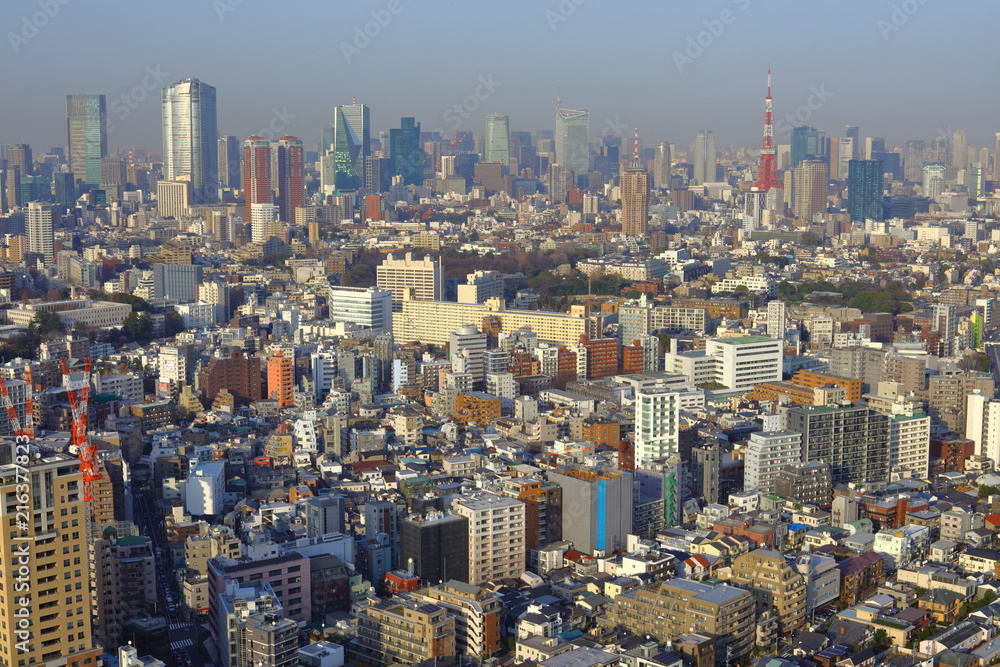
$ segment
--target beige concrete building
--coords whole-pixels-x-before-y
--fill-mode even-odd
[[[454,499],[451,513],[468,518],[469,526],[469,584],[480,585],[505,578],[517,578],[523,573],[525,554],[525,504],[519,500],[486,492]]]
[[[443,297],[443,268],[440,259],[427,256],[420,260],[414,260],[411,253],[406,253],[402,260],[389,253],[376,270],[376,283],[378,288],[392,291],[393,311],[398,311],[406,289],[412,289],[414,293],[413,298],[428,301],[440,301]]]
[[[49,302],[29,303],[7,310],[9,323],[25,329],[38,312],[56,312],[66,327],[70,330],[78,321],[85,325],[101,328],[120,327],[126,318],[132,311],[131,305],[82,299]]]
[[[385,667],[393,663],[414,664],[439,658],[454,658],[456,643],[455,618],[443,607],[435,604],[412,601],[385,600],[376,602],[358,611],[358,632],[347,648],[348,658],[376,667]]]
[[[456,620],[456,651],[478,658],[488,658],[502,649],[501,625],[503,613],[503,604],[497,595],[483,588],[455,580],[451,580],[442,584],[426,588],[414,593],[413,598],[439,605],[450,611]]]
[[[182,181],[170,181],[162,180],[157,182],[157,212],[160,217],[180,219],[188,214],[188,210],[190,206],[190,182]]]
[[[90,590],[86,517],[79,462],[76,458],[61,453],[0,466],[0,489],[6,499],[0,512],[5,530],[0,531],[0,550],[5,556],[5,567],[0,568],[0,617],[7,619],[8,627],[0,636],[0,664],[13,665],[39,664],[49,667],[82,667],[95,665],[102,649],[95,646],[91,622],[93,603]],[[31,620],[30,635],[19,637],[15,630],[15,619],[25,615]],[[19,583],[30,586],[31,596],[27,600],[18,587]],[[30,502],[20,503],[26,493]]]
[[[510,333],[522,328],[528,328],[537,335],[538,340],[555,342],[561,345],[579,345],[581,335],[594,336],[594,319],[590,317],[559,312],[520,310],[507,310],[500,299],[490,299],[484,304],[474,304],[440,301],[425,301],[417,299],[414,294],[404,295],[400,311],[393,316],[393,336],[396,341],[419,341],[425,344],[447,345],[451,332],[467,325],[482,327],[484,316],[496,316],[500,322],[502,333]]]
[[[599,622],[608,627],[622,627],[637,635],[649,635],[660,643],[693,632],[713,637],[716,643],[716,655],[729,657],[734,660],[749,654],[753,646],[755,631],[754,596],[748,591],[724,584],[710,584],[681,579],[669,581],[620,593]]]
[[[730,579],[733,584],[752,591],[756,599],[757,614],[772,610],[778,617],[779,632],[784,634],[801,627],[805,621],[807,589],[805,580],[784,558],[779,552],[767,549],[758,549],[752,552],[736,557],[733,562]]]

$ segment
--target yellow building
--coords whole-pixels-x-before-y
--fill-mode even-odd
[[[415,299],[412,292],[404,291],[401,312],[393,314],[393,335],[395,340],[401,342],[418,341],[425,344],[446,345],[449,341],[449,333],[467,325],[482,326],[484,317],[493,316],[499,321],[501,332],[509,333],[526,327],[536,334],[539,340],[549,341],[564,345],[579,345],[581,335],[593,337],[594,320],[590,317],[574,314],[555,312],[506,309],[501,299],[490,299],[484,304],[473,304]]]
[[[419,603],[412,601],[385,600],[372,603],[358,612],[358,633],[348,646],[348,658],[375,667],[384,667],[394,663],[415,664],[428,660],[454,657],[456,641],[455,620],[444,607],[429,603]]]
[[[802,626],[805,622],[806,602],[806,584],[804,579],[785,559],[779,552],[767,549],[759,549],[737,557],[733,560],[730,581],[753,592],[757,600],[758,611],[773,609],[778,617],[779,630],[782,634],[790,632]]]
[[[0,547],[5,565],[0,570],[0,618],[5,619],[5,627],[0,636],[0,665],[45,665],[49,667],[94,667],[102,650],[94,645],[91,622],[93,601],[90,590],[86,514],[83,497],[83,485],[78,459],[61,453],[30,459],[25,451],[24,458],[0,468],[0,485],[6,501],[0,510],[5,530],[0,531]],[[20,618],[28,619],[28,624],[21,624]]]

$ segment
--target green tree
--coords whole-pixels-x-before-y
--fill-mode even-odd
[[[143,342],[150,340],[153,335],[153,324],[151,319],[148,314],[132,312],[123,320],[123,331],[132,340]]]
[[[57,313],[40,311],[36,314],[29,323],[28,328],[29,335],[43,336],[49,333],[65,331],[65,326]]]
[[[1000,494],[1000,488],[994,486],[988,485],[984,485],[979,487],[977,493],[978,497],[982,499],[986,499],[993,495]]]
[[[876,653],[880,653],[888,649],[893,645],[886,631],[880,628],[876,630],[871,640],[868,642],[867,647],[871,649]]]

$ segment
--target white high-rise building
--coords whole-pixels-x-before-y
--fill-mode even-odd
[[[783,340],[759,336],[742,336],[740,337],[707,340],[705,351],[676,352],[676,345],[672,345],[671,351],[664,355],[664,371],[685,374],[691,383],[717,382],[730,389],[750,389],[763,382],[782,380]]]
[[[255,243],[264,243],[271,234],[269,233],[273,225],[274,221],[278,220],[279,208],[277,205],[266,203],[255,203],[251,205],[251,240]]]
[[[187,366],[187,358],[183,351],[176,347],[161,347],[158,356],[159,376],[159,385],[158,390],[162,393],[170,393],[172,388],[177,391],[188,383]]]
[[[336,353],[317,351],[310,354],[310,359],[315,399],[317,403],[322,403],[330,392],[335,386],[334,381],[337,375],[338,363]]]
[[[574,172],[577,177],[587,174],[590,170],[589,109],[574,110],[557,108],[556,113],[555,145],[556,151],[556,157],[553,161]]]
[[[177,181],[185,178],[191,182],[193,204],[215,203],[218,195],[218,139],[215,88],[196,79],[185,79],[162,89],[163,171],[165,180]]]
[[[376,269],[376,283],[378,287],[392,292],[393,311],[401,312],[404,290],[411,287],[414,291],[414,298],[418,300],[440,301],[442,297],[443,283],[443,272],[441,260],[426,255],[422,260],[413,260],[412,253],[408,253],[401,259],[397,259],[391,252]]]
[[[452,371],[456,373],[467,373],[471,375],[474,383],[481,383],[484,379],[484,364],[483,360],[487,345],[487,337],[485,333],[481,333],[475,325],[466,325],[450,333],[449,338],[449,352],[452,362]]]
[[[185,486],[185,509],[192,515],[197,516],[220,514],[224,506],[225,486],[225,462],[207,462],[199,461],[188,473]]]
[[[656,461],[661,461],[679,453],[679,423],[681,410],[704,406],[704,391],[684,388],[656,386],[638,388],[635,393],[635,466],[646,465]]]
[[[767,303],[767,335],[772,338],[779,339],[783,339],[785,334],[786,325],[786,308],[784,302],[775,300]]]
[[[923,164],[922,171],[922,189],[921,193],[924,197],[935,198],[943,192],[945,187],[947,167],[943,163],[937,162]]]
[[[964,130],[955,130],[952,135],[952,143],[951,166],[961,169],[965,169],[968,163],[967,161],[968,153],[967,136]]]
[[[41,254],[48,265],[54,262],[53,242],[54,244],[52,217],[52,205],[38,202],[28,202],[27,227],[28,252]]]
[[[392,293],[388,290],[373,288],[343,287],[331,285],[328,294],[328,303],[329,319],[335,322],[352,323],[379,333],[392,332]]]
[[[717,182],[717,156],[714,132],[710,130],[698,131],[694,146],[694,169],[693,180],[699,184]]]
[[[744,490],[757,490],[764,494],[774,493],[777,473],[783,466],[801,461],[801,433],[785,431],[768,431],[751,433],[745,452],[745,473]]]
[[[512,373],[508,372],[500,372],[486,374],[486,393],[499,397],[501,400],[501,408],[503,413],[508,414],[513,411],[514,405],[514,400],[518,395],[518,386]]]
[[[506,168],[509,160],[509,116],[502,114],[489,114],[486,119],[486,127],[484,157],[484,161],[503,164]]]
[[[669,142],[662,141],[657,145],[654,158],[653,179],[653,186],[657,189],[666,189],[670,187],[670,181],[672,161],[671,148]]]
[[[992,400],[978,390],[968,394],[966,406],[966,428],[965,437],[975,443],[975,454],[988,457],[996,464],[1000,459],[1000,400]]]

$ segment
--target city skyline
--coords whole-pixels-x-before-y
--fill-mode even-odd
[[[23,141],[43,149],[64,143],[64,96],[79,92],[98,92],[108,96],[109,151],[133,147],[159,151],[157,91],[177,80],[197,77],[219,89],[219,133],[243,139],[274,123],[282,127],[279,133],[302,137],[307,150],[315,146],[335,107],[356,99],[372,108],[372,129],[384,131],[411,115],[427,130],[484,132],[488,113],[509,115],[511,130],[552,129],[554,100],[561,96],[565,108],[589,108],[591,140],[604,135],[625,136],[637,125],[652,142],[667,140],[684,150],[702,127],[715,130],[719,147],[758,148],[763,73],[771,61],[774,70],[775,142],[787,143],[788,116],[836,135],[844,125],[859,125],[862,136],[885,136],[891,146],[965,129],[970,145],[991,145],[994,131],[973,105],[958,104],[956,94],[987,75],[986,62],[969,61],[958,71],[943,59],[923,58],[923,47],[931,39],[943,49],[958,38],[932,31],[946,16],[942,7],[914,2],[910,13],[892,3],[854,4],[852,11],[822,12],[822,5],[805,8],[786,2],[760,7],[743,0],[668,9],[637,2],[635,11],[647,17],[625,43],[607,34],[607,7],[600,2],[512,3],[503,14],[488,17],[472,7],[453,8],[444,19],[436,12],[413,12],[402,2],[337,10],[344,27],[330,31],[322,21],[300,21],[303,36],[277,59],[269,48],[241,51],[241,65],[211,55],[240,43],[248,26],[307,16],[310,2],[291,9],[223,0],[189,4],[190,11],[156,18],[163,28],[139,41],[127,28],[139,28],[150,10],[130,7],[121,18],[127,33],[114,47],[135,49],[138,57],[107,60],[109,45],[93,42],[80,57],[86,76],[50,68],[41,82],[19,63],[44,64],[54,58],[69,57],[72,40],[64,39],[101,15],[84,16],[69,3],[39,29],[30,23],[34,3],[13,3],[0,9],[0,25],[8,25],[5,77],[9,87],[29,94],[7,97],[0,105],[6,121],[1,143]],[[495,37],[449,32],[450,49],[464,56],[447,77],[433,75],[433,49],[412,48],[413,41],[440,25],[489,19],[497,35],[513,29],[538,46],[527,52],[492,48]],[[645,75],[621,76],[612,65],[583,64],[573,46],[593,38],[611,40],[621,57],[643,57],[653,64]],[[259,82],[282,61],[321,42],[326,47],[321,76],[291,73]],[[180,29],[193,48],[180,55],[156,48]],[[839,50],[836,67],[831,64],[839,35],[849,28],[865,48]],[[794,28],[822,16],[824,32],[799,39]],[[771,30],[789,46],[777,50],[759,37]],[[534,59],[549,63],[542,74],[530,74],[526,68]],[[962,41],[973,41],[989,20],[972,25]],[[110,0],[99,5],[113,11],[126,5]],[[929,81],[939,81],[933,96],[927,94]],[[401,62],[399,52],[413,54]]]

